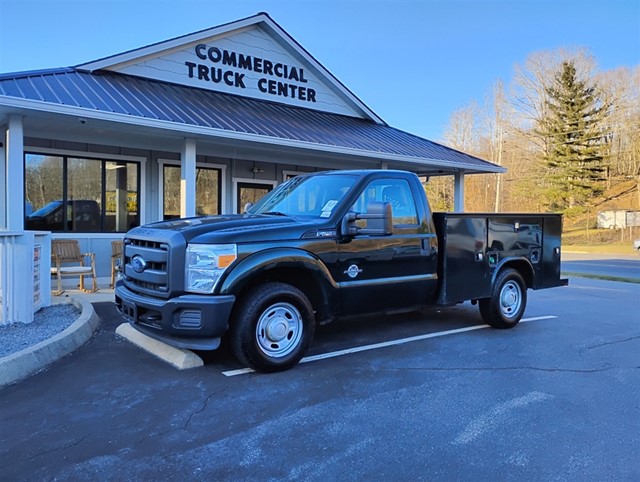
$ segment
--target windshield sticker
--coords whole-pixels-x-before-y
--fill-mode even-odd
[[[322,212],[328,212],[330,213],[337,204],[339,202],[336,200],[331,200],[327,202],[322,209]]]
[[[332,211],[335,206],[337,205],[338,201],[336,200],[330,200],[322,207],[321,217],[324,218],[330,217]]]

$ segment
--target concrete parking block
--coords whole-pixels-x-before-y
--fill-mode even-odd
[[[203,360],[190,350],[175,348],[145,335],[136,330],[127,323],[122,323],[116,330],[116,334],[153,355],[170,364],[180,370],[203,366]]]

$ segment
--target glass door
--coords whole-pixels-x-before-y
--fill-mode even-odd
[[[274,188],[272,184],[245,182],[238,182],[237,187],[236,212],[239,213],[243,213],[246,211],[246,207],[248,203],[254,204]]]

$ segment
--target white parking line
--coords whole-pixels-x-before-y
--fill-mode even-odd
[[[627,292],[630,290],[616,289],[608,288],[596,287],[584,285],[571,284],[570,283],[569,288],[579,289],[594,290],[604,291],[623,292]]]
[[[340,356],[392,346],[404,344],[416,341],[445,336],[482,329],[490,327],[486,324],[481,324],[462,328],[431,333],[378,343],[357,347],[306,357],[301,360],[300,363],[307,363]],[[228,377],[250,373],[255,370],[248,368],[239,369],[221,372]],[[557,318],[558,316],[550,315],[536,317],[524,318],[520,321],[521,323],[533,321],[537,321]]]

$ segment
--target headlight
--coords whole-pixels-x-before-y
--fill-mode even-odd
[[[214,245],[194,244],[189,244],[186,251],[185,270],[185,291],[196,293],[212,293],[217,282],[225,271],[237,257],[237,248],[235,244]]]

